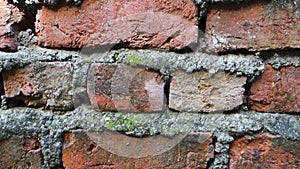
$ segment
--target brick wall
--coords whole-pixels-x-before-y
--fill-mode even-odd
[[[0,88],[1,98],[0,121],[0,168],[58,168],[73,169],[100,168],[107,169],[132,168],[136,169],[147,168],[237,169],[242,168],[300,168],[300,145],[300,86],[300,3],[295,0],[282,1],[278,0],[253,1],[225,0],[214,1],[184,0],[133,0],[33,1],[22,1],[0,0]]]

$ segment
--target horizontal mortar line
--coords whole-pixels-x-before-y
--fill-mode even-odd
[[[89,108],[81,107],[62,115],[56,115],[51,113],[51,111],[46,111],[35,109],[16,109],[0,110],[0,128],[4,129],[7,131],[19,132],[23,133],[30,129],[33,130],[40,131],[41,127],[36,124],[45,125],[46,121],[51,121],[51,125],[46,128],[53,130],[67,131],[73,128],[79,127],[89,131],[98,131],[105,128],[107,118],[114,121],[118,120],[122,117],[139,121],[143,125],[139,127],[146,129],[153,125],[159,129],[161,129],[169,125],[168,120],[175,121],[173,130],[178,132],[182,130],[182,126],[188,124],[192,125],[187,132],[213,132],[219,130],[234,133],[241,133],[245,134],[250,133],[264,129],[273,134],[278,134],[290,139],[300,139],[300,134],[299,130],[300,122],[300,115],[277,114],[269,113],[261,113],[252,111],[250,112],[238,111],[234,114],[207,114],[185,113],[176,113],[172,112],[159,114],[157,113],[146,113],[142,114],[128,113],[113,113],[109,112],[101,113]],[[4,122],[14,122],[14,124],[7,124]],[[21,129],[17,129],[13,126],[19,126]],[[282,128],[278,128],[278,126],[285,126]],[[287,128],[290,132],[287,133]],[[290,124],[287,127],[286,124]]]
[[[247,71],[251,68],[257,71],[262,71],[261,67],[262,63],[261,59],[258,58],[253,55],[246,55],[248,56],[230,54],[221,56],[213,55],[206,53],[195,52],[195,53],[182,54],[171,52],[165,52],[146,50],[132,50],[124,49],[115,51],[111,51],[107,53],[97,54],[97,56],[87,55],[83,55],[78,52],[61,50],[53,49],[46,49],[38,47],[36,48],[25,48],[15,53],[0,52],[0,57],[2,57],[2,62],[8,61],[12,62],[16,64],[28,64],[36,62],[50,62],[54,61],[71,62],[93,63],[97,62],[104,63],[119,63],[132,64],[129,58],[127,61],[128,55],[137,55],[141,62],[138,65],[156,69],[166,68],[170,70],[172,69],[177,70],[185,70],[190,69],[191,65],[193,66],[193,70],[208,70],[212,69],[225,70],[230,70],[232,69],[236,72],[243,72],[246,74],[252,74],[251,71]],[[117,55],[123,58],[121,61],[117,61],[114,55]],[[236,66],[238,61],[242,62],[246,65],[240,66],[241,65]]]

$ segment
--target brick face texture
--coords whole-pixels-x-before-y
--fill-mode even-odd
[[[172,74],[172,79],[170,88],[169,103],[169,107],[173,109],[181,111],[196,112],[228,111],[236,108],[243,103],[243,96],[244,90],[243,86],[246,82],[246,78],[228,74],[219,72],[214,75],[210,76],[208,72],[200,71],[202,72],[195,72],[190,74],[178,71]]]
[[[64,134],[62,156],[63,164],[65,168],[83,169],[92,167],[97,168],[125,169],[127,168],[136,169],[147,168],[151,169],[162,168],[170,169],[191,168],[197,168],[202,169],[206,168],[207,160],[213,157],[212,137],[211,133],[193,133],[186,136],[178,145],[161,154],[154,156],[150,156],[139,158],[130,158],[117,155],[105,150],[94,141],[89,135],[82,131],[72,131],[74,132]],[[163,141],[168,138],[161,136],[157,136],[153,139],[149,138],[142,138],[145,140],[130,137],[123,135],[111,133],[98,134],[99,139],[105,137],[109,138],[108,142],[116,142],[111,146],[120,147],[124,144],[122,151],[131,151],[130,148],[143,145],[141,151],[145,152],[155,150],[158,148],[150,144],[152,140],[163,145]],[[126,146],[126,142],[130,142],[130,145]]]
[[[92,105],[98,108],[103,111],[122,111],[141,112],[162,111],[163,109],[165,97],[164,96],[164,83],[161,76],[157,73],[138,68],[127,66],[123,64],[114,64],[96,63],[91,65],[88,75],[87,91]]]
[[[0,0],[0,93],[1,97],[0,118],[0,169],[54,169],[58,168],[75,169],[214,169],[220,168],[239,169],[300,169],[300,49],[300,0],[135,0]],[[205,27],[205,37],[197,33]],[[214,74],[210,73],[219,70]]]
[[[23,102],[26,106],[33,107],[45,107],[49,109],[60,110],[71,110],[73,106],[72,99],[72,64],[68,62],[49,62],[47,63],[35,63],[28,65],[23,68],[14,69],[5,71],[2,73],[4,84],[4,89],[6,98],[15,100],[11,103],[13,104],[19,101]]]
[[[13,51],[17,50],[17,48],[18,44],[16,39],[15,30],[13,29],[13,25],[20,22],[23,18],[23,13],[20,11],[14,6],[10,4],[8,4],[7,0],[0,0],[0,50]]]
[[[299,168],[300,164],[299,156],[300,157],[299,141],[292,141],[272,135],[266,134],[262,134],[257,136],[245,136],[234,141],[231,146],[230,153],[230,161],[229,168],[237,168],[250,169],[254,168],[275,169],[284,169],[282,168],[290,169],[294,169]]]
[[[42,153],[40,144],[36,135],[32,134],[34,135],[18,136],[14,135],[7,139],[1,140],[0,141],[0,168],[8,168],[37,169],[41,168],[42,164]]]
[[[209,11],[207,18],[206,33],[207,31],[208,44],[212,44],[211,49],[220,52],[239,49],[246,49],[252,51],[258,51],[271,49],[300,48],[300,18],[299,14],[300,6],[299,4],[294,6],[291,1],[284,1],[284,5],[275,4],[280,2],[255,1],[250,3],[244,3],[240,5],[230,5],[226,4],[218,5],[213,5]]]
[[[264,72],[251,86],[250,90],[249,101],[251,108],[258,111],[267,112],[276,112],[280,113],[289,112],[300,112],[300,97],[299,93],[300,89],[300,83],[299,79],[300,75],[300,67],[283,67],[278,70],[273,69],[271,65],[267,65]]]
[[[197,7],[192,0],[180,1],[182,0],[169,0],[165,1],[159,0],[149,0],[141,1],[137,0],[103,1],[91,0],[93,1],[84,1],[80,7],[60,7],[57,11],[44,7],[38,12],[36,26],[38,37],[38,41],[39,45],[47,47],[81,48],[91,46],[99,46],[111,47],[118,43],[128,47],[137,48],[144,48],[149,47],[165,49],[181,49],[197,42]]]

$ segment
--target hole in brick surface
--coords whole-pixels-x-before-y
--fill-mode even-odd
[[[90,144],[87,150],[88,151],[94,151],[96,149],[96,145],[92,144]]]
[[[166,100],[165,101],[168,106],[169,104],[169,99],[170,89],[171,77],[169,77],[165,78],[165,80],[164,93]]]
[[[209,4],[205,2],[201,4],[198,7],[199,12],[198,13],[199,17],[198,26],[199,30],[203,32],[201,33],[205,33],[206,27],[207,14],[208,12],[207,13],[209,6]]]
[[[222,52],[218,52],[219,55],[225,55],[232,54],[241,55],[239,54],[244,55],[255,55],[256,51],[250,51],[246,49],[237,49],[233,50],[230,50]]]
[[[27,167],[31,167],[31,163],[30,162],[26,162]]]
[[[27,5],[26,6],[25,1],[20,1],[16,4],[15,2],[14,4],[14,0],[8,0],[8,3],[12,4],[17,7],[20,8],[18,9],[24,13],[23,18],[19,23],[12,25],[13,29],[18,32],[29,29],[31,29],[34,33],[35,29],[35,23],[37,11],[37,6],[33,5]]]
[[[130,132],[126,131],[116,131],[119,133],[126,136],[134,138],[144,138],[153,137],[153,135],[150,135],[150,133],[151,132],[147,131],[143,133],[136,133],[129,131]],[[159,135],[158,133],[157,135]]]

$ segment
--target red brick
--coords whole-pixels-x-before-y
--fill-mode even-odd
[[[16,39],[15,30],[13,29],[13,25],[20,22],[23,18],[23,14],[20,10],[19,12],[18,8],[17,8],[10,4],[8,4],[7,0],[0,0],[0,50],[15,51],[17,50],[18,44],[17,40]]]
[[[257,111],[266,112],[276,112],[280,113],[289,112],[300,112],[300,67],[283,67],[278,70],[273,69],[271,65],[267,65],[262,75],[251,85],[249,97],[248,101],[252,109]]]
[[[72,109],[72,70],[72,63],[68,62],[45,62],[41,63],[35,63],[28,65],[23,68],[16,68],[11,70],[7,70],[3,71],[3,79],[5,94],[6,98],[14,100],[14,102],[18,100],[22,102],[27,106],[34,107],[40,107],[44,106],[51,109],[58,110],[67,110]]]
[[[100,168],[121,169],[125,168],[136,169],[140,169],[145,168],[149,169],[164,168],[168,169],[185,168],[197,168],[202,169],[206,168],[207,162],[210,158],[213,158],[212,133],[192,133],[188,135],[182,140],[178,140],[168,137],[160,136],[156,136],[144,138],[136,138],[130,137],[120,134],[109,132],[87,134],[81,131],[73,131],[70,133],[65,133],[63,140],[62,161],[65,168],[79,169],[92,168]],[[122,156],[117,154],[134,154],[132,153],[140,154],[144,157],[136,157]],[[162,151],[161,154],[155,154],[158,150]],[[166,148],[164,153],[162,149]],[[106,151],[110,148],[111,145],[110,151]]]
[[[299,168],[300,164],[300,141],[292,141],[279,137],[281,136],[276,136],[268,134],[262,134],[257,136],[246,136],[238,139],[233,142],[230,149],[230,157],[229,168],[235,169],[237,168],[250,169],[254,168],[273,169],[294,169]]]
[[[14,135],[9,138],[4,140],[0,140],[0,168],[27,168],[38,169],[42,167],[42,160],[43,162],[42,155],[41,146],[36,135],[33,135],[19,136]]]
[[[276,4],[280,1],[268,1],[255,1],[250,3],[232,4],[231,5],[225,4],[213,5],[208,13],[206,29],[208,41],[208,44],[211,44],[211,50],[214,50],[218,52],[222,52],[230,50],[242,49],[246,49],[250,51],[258,51],[271,49],[300,48],[300,18],[298,12],[300,9],[300,5],[292,5],[292,1],[284,2],[286,4]]]
[[[90,66],[88,76],[87,91],[92,105],[98,108],[103,111],[120,111],[141,112],[162,111],[164,103],[164,83],[161,76],[158,73],[139,68],[135,68],[121,64],[115,64],[95,63]]]
[[[172,74],[172,79],[170,87],[169,103],[169,107],[178,111],[199,112],[228,111],[236,108],[243,103],[243,97],[244,90],[243,86],[246,82],[246,77],[236,77],[236,75],[232,75],[220,72],[219,72],[214,75],[210,76],[208,72],[202,71],[190,73],[186,73],[181,71],[178,71]]]
[[[92,0],[88,1],[84,1],[80,7],[75,6],[71,7],[67,6],[54,10],[44,7],[38,11],[36,26],[36,31],[38,35],[38,42],[39,46],[52,47],[77,48],[92,46],[106,46],[120,44],[127,47],[136,48],[144,48],[151,47],[165,49],[181,49],[189,45],[197,42],[197,8],[193,0],[187,0],[183,1],[179,0],[125,0],[113,1],[105,0],[103,1]]]

